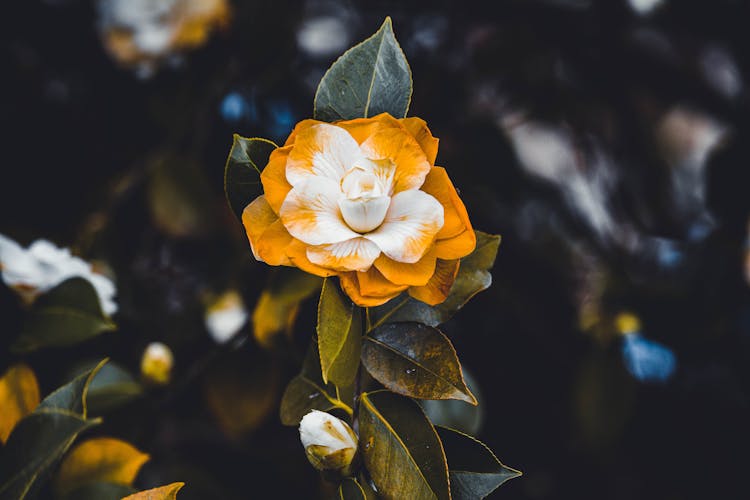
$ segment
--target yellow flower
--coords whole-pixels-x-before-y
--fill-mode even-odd
[[[273,151],[261,176],[264,194],[245,207],[242,218],[255,258],[268,264],[293,266],[322,277],[339,276],[342,288],[357,305],[379,306],[404,291],[431,306],[445,300],[458,270],[460,259],[474,250],[476,239],[464,205],[443,168],[434,166],[438,142],[420,118],[396,119],[384,113],[374,117],[329,123],[306,119],[297,125],[283,146]]]

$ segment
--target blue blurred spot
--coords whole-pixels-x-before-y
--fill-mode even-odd
[[[622,348],[623,360],[627,370],[633,377],[641,382],[663,383],[670,379],[676,370],[677,360],[672,350],[661,344],[647,339],[636,333],[624,334]]]
[[[220,105],[220,113],[224,120],[230,122],[238,122],[244,120],[252,122],[257,121],[257,111],[254,104],[246,99],[240,92],[229,92],[223,99]]]
[[[682,264],[684,257],[684,253],[679,247],[677,243],[671,240],[661,239],[656,239],[656,258],[659,265],[664,268],[672,269]]]
[[[281,101],[270,101],[268,107],[269,122],[268,125],[268,133],[275,139],[280,140],[286,138],[289,134],[296,121],[293,111],[288,103]]]

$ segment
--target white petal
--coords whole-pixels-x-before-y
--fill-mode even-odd
[[[339,201],[339,206],[344,220],[349,227],[355,231],[361,233],[366,233],[375,229],[381,225],[385,218],[390,202],[390,197],[386,196],[381,196],[373,198],[349,199],[341,198]]]
[[[370,268],[381,252],[376,244],[364,238],[361,237],[334,244],[309,247],[306,252],[308,259],[313,263],[331,269],[346,271],[365,271]]]
[[[325,412],[316,410],[312,410],[303,417],[299,425],[300,437],[302,443],[305,448],[314,445],[328,447],[333,452],[346,448],[356,448],[357,444],[352,438],[351,431],[348,425],[339,419]]]
[[[117,312],[118,306],[113,297],[116,295],[116,288],[112,280],[105,276],[100,274],[92,272],[82,276],[90,281],[97,293],[103,312],[109,316]]]
[[[324,123],[314,125],[300,133],[295,142],[295,146],[290,152],[286,168],[287,181],[294,187],[303,182],[311,176],[321,176],[326,177],[338,183],[347,171],[363,158],[358,145],[354,138],[344,129],[334,125]]]
[[[28,251],[24,249],[15,241],[0,234],[0,269],[2,269],[2,276],[3,280],[8,286],[19,285],[27,285],[35,287],[45,279],[37,261]]]
[[[422,191],[416,190],[409,190],[399,192],[391,198],[391,202],[383,224],[376,230],[363,236],[377,244],[384,254],[396,261],[407,263],[415,263],[426,253],[433,241],[435,236],[444,224],[444,210],[442,205],[432,196]]]
[[[347,227],[340,213],[339,200],[342,196],[338,183],[330,179],[311,176],[290,191],[283,203],[279,214],[282,222],[291,235],[305,243],[312,245],[336,243],[358,237],[359,235]]]

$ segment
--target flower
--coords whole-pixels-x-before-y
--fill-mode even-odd
[[[207,309],[204,318],[205,325],[210,335],[214,341],[220,344],[224,344],[236,335],[248,320],[248,313],[238,292],[234,290],[229,290],[217,298]]]
[[[26,300],[31,303],[38,295],[46,292],[68,279],[78,276],[89,281],[97,293],[103,312],[110,316],[119,309],[114,300],[116,289],[114,283],[107,277],[93,271],[91,264],[71,254],[68,248],[59,248],[47,240],[36,240],[26,250],[10,238],[0,235],[0,266],[3,281]]]
[[[306,450],[306,454],[310,462],[316,469],[337,471],[345,475],[349,475],[349,469],[356,455],[358,439],[349,425],[343,421],[325,412],[312,410],[302,418],[299,427],[301,441]]]
[[[444,301],[455,279],[460,259],[474,250],[476,239],[464,205],[443,168],[434,166],[438,142],[420,118],[396,119],[385,112],[374,117],[329,123],[306,119],[297,125],[283,146],[273,151],[261,176],[264,192],[244,209],[242,218],[255,258],[271,265],[294,266],[321,277],[338,276],[343,290],[360,306],[378,306],[405,291],[418,300],[433,305]]]
[[[146,381],[160,385],[168,384],[171,378],[171,374],[174,363],[174,357],[170,348],[166,345],[160,342],[152,342],[146,348],[143,353],[141,360],[141,374]]]

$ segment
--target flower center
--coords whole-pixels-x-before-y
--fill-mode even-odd
[[[346,224],[353,230],[360,233],[370,232],[382,224],[391,201],[379,178],[374,174],[361,167],[354,165],[342,178],[340,184],[343,196],[339,201],[340,210]]]

